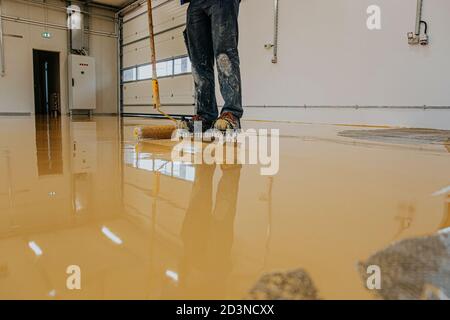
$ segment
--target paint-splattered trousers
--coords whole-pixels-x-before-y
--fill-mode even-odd
[[[221,112],[230,112],[240,119],[243,115],[240,64],[238,49],[238,19],[240,0],[191,0],[187,13],[187,25],[184,33],[189,56],[192,63],[192,70],[195,84],[196,114],[207,120],[215,120],[218,116],[218,110],[215,93],[215,84],[214,65],[216,61],[221,93],[225,103]]]

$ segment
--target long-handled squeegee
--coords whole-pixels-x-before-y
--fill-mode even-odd
[[[166,118],[174,122],[174,125],[154,126],[150,126],[136,127],[134,131],[134,135],[138,138],[143,139],[170,139],[173,133],[177,128],[178,124],[177,120],[168,114],[161,110],[161,105],[159,89],[159,84],[157,74],[157,65],[155,43],[155,38],[153,21],[152,2],[151,0],[147,0],[148,12],[148,26],[149,32],[150,46],[152,69],[152,83],[153,101],[153,105],[154,109],[158,111],[162,115]]]

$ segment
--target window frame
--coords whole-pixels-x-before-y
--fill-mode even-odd
[[[170,58],[164,59],[157,61],[157,65],[161,63],[170,62],[171,64],[171,73],[163,76],[158,76],[158,79],[168,78],[172,78],[192,74],[192,67],[192,63],[191,63],[188,55],[183,55],[179,56],[175,56]],[[148,78],[144,78],[140,79],[139,76],[139,68],[153,65],[150,63],[145,63],[129,67],[124,68],[121,70],[122,74],[122,83],[125,84],[144,81],[148,81],[152,79],[152,77]],[[191,67],[189,68],[187,72],[179,73],[175,74],[175,61],[179,60],[188,58],[188,63]],[[134,80],[129,80],[125,81],[123,76],[124,72],[128,71],[134,69]]]

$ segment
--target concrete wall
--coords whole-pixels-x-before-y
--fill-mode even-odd
[[[34,113],[33,55],[33,49],[53,51],[60,53],[61,109],[64,114],[68,111],[67,55],[68,51],[68,30],[47,27],[52,36],[50,39],[44,39],[41,35],[45,28],[39,25],[32,25],[22,22],[3,20],[3,30],[6,35],[17,35],[23,38],[4,36],[6,75],[0,78],[0,113]],[[117,113],[117,38],[100,35],[89,35],[90,55],[96,57],[97,103],[96,113]],[[2,10],[4,16],[17,17],[42,22],[46,22],[46,13],[42,7],[28,4],[19,1],[3,0]],[[114,22],[93,17],[91,21],[91,29],[111,33],[115,31]],[[47,19],[48,23],[66,26],[66,12],[49,8],[47,12]],[[94,13],[113,16],[113,12],[94,8]],[[60,1],[49,2],[60,6],[65,4]]]
[[[246,119],[272,120],[421,127],[450,128],[450,58],[450,36],[450,2],[446,0],[424,0],[423,19],[429,22],[430,46],[408,46],[406,34],[415,28],[416,0],[280,0],[279,29],[279,63],[271,64],[272,52],[263,46],[273,41],[273,0],[242,0],[240,18],[240,50],[243,85],[243,97]],[[171,47],[174,55],[179,54],[182,27],[171,41],[165,41],[166,34],[157,37],[157,49],[164,57],[171,56],[168,51]],[[154,12],[158,27],[165,21],[179,21],[179,10],[173,11],[172,4],[158,7]],[[367,8],[374,4],[380,6],[382,30],[369,31],[366,24],[368,16]],[[130,91],[130,100],[136,99],[150,102],[150,97],[139,88],[148,85],[127,83],[125,87]],[[145,36],[146,15],[129,22],[133,30],[141,32],[136,37]],[[195,108],[188,106],[169,106],[165,107],[167,112],[179,114],[191,114]],[[127,112],[152,114],[151,106],[123,108]],[[166,88],[174,95],[184,95],[185,87]],[[142,53],[147,52],[148,40],[137,44]],[[146,10],[142,7],[129,15],[126,19]],[[126,62],[127,66],[133,65],[131,54]],[[184,102],[188,104],[194,101],[189,95]],[[189,77],[185,77],[186,84],[191,84]],[[166,90],[162,81],[162,91]],[[135,59],[137,65],[142,62]]]

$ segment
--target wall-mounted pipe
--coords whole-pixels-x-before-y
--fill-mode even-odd
[[[118,35],[116,51],[117,57],[117,67],[118,65],[117,72],[117,115],[121,115],[123,110],[122,93],[123,88],[122,85],[122,52],[123,48],[122,45],[123,41],[122,26],[122,18],[119,12],[115,13],[115,18],[117,22],[115,28],[117,36]]]
[[[13,16],[6,15],[2,15],[2,17],[5,21],[9,21],[13,22],[26,24],[38,26],[45,26],[49,28],[57,29],[62,30],[69,30],[69,28],[65,25],[58,24],[52,23],[48,23],[40,21]],[[113,38],[117,38],[118,36],[114,33],[104,31],[90,30],[85,30],[85,33],[89,34],[109,37]]]
[[[5,61],[4,40],[3,28],[2,9],[2,0],[0,0],[0,66],[0,76],[2,77],[4,76],[6,72]]]
[[[272,63],[276,64],[277,62],[278,64],[278,34],[279,28],[278,30],[279,24],[279,0],[274,0],[274,31],[273,50],[273,54]]]
[[[421,31],[422,11],[423,5],[423,0],[417,0],[417,5],[416,22],[415,35],[420,37]]]
[[[49,3],[46,3],[33,0],[14,0],[14,1],[22,3],[33,6],[50,8],[56,11],[65,11],[67,10],[67,6],[61,6]],[[94,13],[82,10],[81,13],[95,17],[101,19],[110,21],[114,21],[114,17],[98,13]],[[71,1],[72,5],[73,4],[87,5],[84,3],[76,1]],[[93,3],[89,3],[88,6],[92,7],[96,7]],[[106,8],[103,10],[109,10],[113,11],[110,9],[106,9]]]
[[[416,20],[415,31],[413,32],[408,32],[407,37],[408,35],[408,42],[410,45],[414,45],[421,44],[419,45],[425,46],[429,44],[428,27],[428,23],[422,19],[423,0],[417,0]],[[421,28],[423,24],[425,28],[423,34]]]

